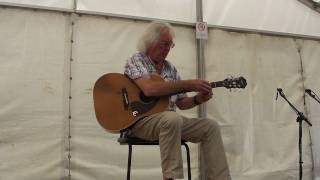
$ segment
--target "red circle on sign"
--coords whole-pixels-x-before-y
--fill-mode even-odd
[[[205,24],[203,23],[199,23],[198,26],[198,30],[200,31],[204,31],[205,29]]]

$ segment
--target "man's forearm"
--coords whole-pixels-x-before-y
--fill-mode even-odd
[[[197,79],[189,80],[166,81],[156,81],[149,79],[138,79],[134,80],[137,85],[143,92],[146,96],[159,96],[172,95],[177,93],[186,92],[192,92],[190,91],[208,93],[211,91],[211,85],[209,82],[202,80]]]
[[[187,80],[180,80],[178,81],[159,82],[150,82],[150,84],[146,87],[144,91],[145,95],[150,96],[161,96],[170,95],[182,92],[186,92],[189,91],[189,81]]]

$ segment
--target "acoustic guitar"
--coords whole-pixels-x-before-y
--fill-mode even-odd
[[[102,76],[97,80],[94,86],[93,93],[95,114],[100,125],[107,130],[113,133],[118,133],[125,130],[136,122],[141,118],[157,113],[165,111],[168,107],[169,103],[169,96],[153,97],[146,97],[143,93],[130,78],[122,74],[116,73],[110,73]],[[235,88],[245,88],[247,84],[245,78],[240,77],[238,78],[234,78],[226,79],[222,81],[212,82],[211,84],[211,88],[224,87],[228,89]],[[151,81],[165,81],[158,75],[151,75]]]

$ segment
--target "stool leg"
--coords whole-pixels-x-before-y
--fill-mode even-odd
[[[127,180],[130,180],[131,164],[132,150],[132,145],[130,144],[128,144],[129,151],[128,154],[128,158],[127,173]]]
[[[188,180],[191,180],[191,170],[190,155],[190,151],[188,145],[184,142],[183,144],[185,147],[187,155],[187,164],[188,168],[187,166],[188,170]]]

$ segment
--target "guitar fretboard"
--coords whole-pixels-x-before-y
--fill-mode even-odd
[[[212,82],[210,83],[212,88],[225,87],[224,82],[225,81],[218,81],[216,82]]]

